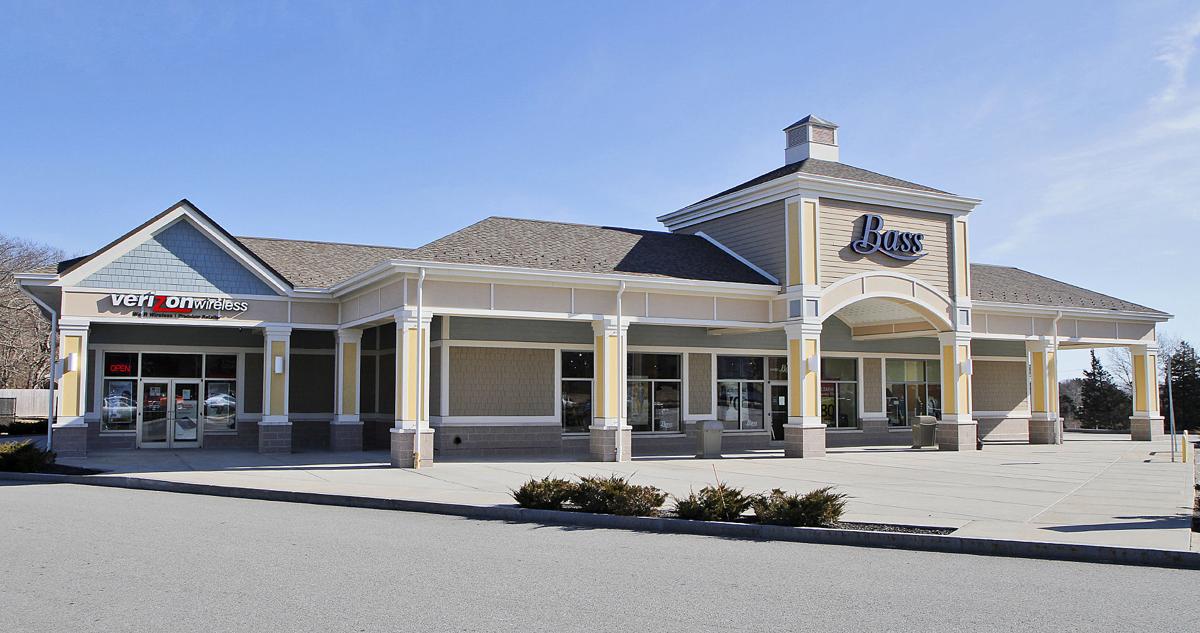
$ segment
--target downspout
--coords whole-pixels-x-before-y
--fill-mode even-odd
[[[22,285],[18,284],[18,288],[41,308],[49,313],[51,325],[49,354],[50,358],[50,370],[48,394],[49,405],[48,405],[46,451],[52,450],[52,430],[55,419],[55,409],[56,367],[58,316],[57,311],[30,292]]]
[[[1057,368],[1059,349],[1058,323],[1063,316],[1062,310],[1057,310],[1055,318],[1052,323],[1053,333],[1052,339],[1054,355],[1054,365],[1055,375],[1053,376],[1054,384],[1054,393],[1058,395],[1058,387]],[[1063,426],[1064,422],[1059,409],[1059,402],[1046,403],[1053,407],[1056,413],[1055,432],[1057,436],[1058,444],[1062,444],[1064,440]]]
[[[425,351],[426,343],[423,328],[423,285],[427,271],[422,266],[419,270],[417,289],[418,376],[417,385],[418,389],[416,394],[418,405],[418,418],[415,423],[413,464],[415,469],[420,469],[421,453],[421,430],[419,418],[428,414],[427,408],[428,404],[425,395]]]
[[[615,458],[617,462],[621,462],[623,440],[624,422],[627,416],[626,410],[628,394],[628,388],[626,383],[627,363],[627,353],[621,328],[622,322],[622,297],[626,287],[625,281],[620,281],[618,286],[616,306],[616,326],[618,338],[618,385],[626,392],[618,394],[619,402],[617,413],[617,429],[615,445]]]

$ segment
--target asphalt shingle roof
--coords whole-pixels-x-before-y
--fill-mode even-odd
[[[236,239],[266,262],[295,286],[324,288],[332,286],[385,261],[404,257],[412,250],[404,248],[269,238],[240,237]]]
[[[947,192],[838,162],[810,158],[783,166],[699,201],[703,202],[714,199],[786,176],[800,173],[880,185],[890,186],[932,193],[946,194]]]
[[[762,284],[772,284],[769,280],[701,237],[664,232],[501,217],[490,217],[411,251],[406,258],[414,260],[517,267],[586,273],[615,273],[698,280]]]
[[[1062,308],[1082,308],[1125,311],[1151,314],[1166,315],[1164,312],[1103,294],[1013,267],[984,264],[971,264],[971,299],[977,301],[989,301]]]

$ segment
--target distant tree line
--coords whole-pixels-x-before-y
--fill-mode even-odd
[[[48,386],[50,324],[33,301],[18,288],[14,275],[60,261],[65,258],[61,250],[46,245],[0,234],[0,388],[44,388]]]

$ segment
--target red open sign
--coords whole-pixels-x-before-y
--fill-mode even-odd
[[[127,375],[132,374],[132,369],[131,364],[115,362],[110,364],[109,362],[107,374],[112,375]]]

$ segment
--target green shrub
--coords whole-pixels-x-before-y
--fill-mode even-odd
[[[753,498],[752,504],[756,516],[761,523],[807,527],[814,527],[830,525],[840,520],[846,505],[846,495],[832,492],[833,487],[824,487],[802,495],[775,489],[768,493],[757,495]]]
[[[54,463],[55,453],[41,449],[30,440],[18,442],[10,442],[0,443],[0,471],[25,472],[36,472],[44,470]]]
[[[577,484],[567,480],[548,476],[541,479],[532,479],[511,492],[512,497],[523,508],[559,510],[571,497]]]
[[[680,518],[694,520],[719,521],[735,521],[752,505],[753,497],[744,494],[741,488],[733,488],[720,481],[714,486],[706,486],[697,493],[692,491],[686,498],[675,498],[675,512]]]
[[[10,422],[0,422],[0,434],[7,434],[11,436],[20,435],[43,435],[47,433],[46,420],[16,419]]]
[[[571,501],[584,511],[629,516],[655,516],[668,496],[656,487],[631,484],[626,478],[613,475],[608,477],[582,477],[571,494]]]

